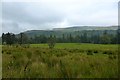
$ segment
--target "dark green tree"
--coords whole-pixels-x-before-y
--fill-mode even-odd
[[[14,41],[12,38],[12,34],[10,34],[9,31],[6,35],[6,44],[11,45],[15,42]]]
[[[56,41],[56,36],[54,35],[55,36],[51,35],[50,36],[48,39],[48,45],[50,49],[53,49],[55,45]]]
[[[80,36],[78,35],[76,35],[74,39],[74,42],[79,43],[81,42]]]
[[[111,43],[111,39],[110,35],[107,34],[107,31],[104,31],[103,35],[100,37],[102,45],[103,44],[110,44]]]
[[[19,42],[20,45],[25,44],[29,43],[28,42],[28,36],[26,34],[22,33],[20,33]]]
[[[6,41],[6,36],[3,32],[2,34],[2,43],[3,45]]]

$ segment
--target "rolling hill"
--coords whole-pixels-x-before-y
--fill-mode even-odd
[[[90,26],[72,26],[74,27],[60,28],[54,28],[51,30],[29,30],[24,32],[22,32],[26,34],[30,37],[32,37],[42,35],[49,36],[51,34],[56,35],[58,38],[58,36],[61,37],[63,33],[64,34],[67,34],[78,35],[83,33],[84,32],[90,33],[95,32],[96,34],[100,34],[101,33],[105,30],[107,30],[109,33],[114,34],[118,28],[117,26],[110,26],[104,27]]]

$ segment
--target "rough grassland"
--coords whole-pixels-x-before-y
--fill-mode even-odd
[[[118,46],[116,45],[110,45],[92,44],[85,44],[67,43],[57,43],[54,49],[49,49],[47,45],[48,44],[31,44],[29,48],[27,47],[23,47],[17,46],[19,47],[13,46],[3,46],[2,51],[2,74],[3,78],[117,78],[118,76]]]

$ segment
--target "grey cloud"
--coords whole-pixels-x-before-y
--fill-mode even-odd
[[[22,30],[22,26],[21,28],[17,23],[11,22],[3,22],[2,25],[3,26],[2,31],[6,33],[9,32],[19,33],[20,32],[24,30],[23,28]]]
[[[117,1],[119,0],[86,0],[88,1],[82,0],[58,0],[60,1],[54,0],[39,0],[39,2],[3,2],[2,5],[2,20],[4,21],[3,24],[3,32],[9,31],[17,33],[24,30],[37,29],[50,29],[54,27],[62,27],[78,25],[113,25],[117,23],[117,16],[115,16],[117,12]]]
[[[50,29],[52,25],[48,25],[51,24],[55,24],[61,22],[62,22],[63,18],[64,20],[64,15],[62,13],[51,8],[48,7],[50,6],[46,6],[42,4],[41,6],[39,2],[39,6],[41,7],[32,9],[29,8],[32,7],[36,6],[36,3],[27,3],[19,2],[21,3],[16,2],[12,3],[13,2],[6,2],[8,3],[3,3],[2,10],[2,19],[5,21],[10,21],[15,23],[10,23],[4,22],[2,28],[3,26],[3,28],[2,32],[6,32],[10,31],[16,33],[21,32],[24,28],[25,30],[34,29]],[[15,25],[16,24],[18,25]]]
[[[14,2],[16,3],[3,3],[3,12],[2,10],[3,15],[3,19],[15,20],[16,21],[24,23],[35,24],[33,25],[39,24],[50,23],[54,23],[62,21],[63,15],[59,14],[58,12],[53,10],[49,10],[49,7],[47,11],[47,6],[45,6],[38,4],[42,7],[38,7],[40,8],[38,9],[33,10],[39,13],[37,13],[30,11],[31,12],[35,14],[31,15],[30,15],[29,11],[26,10],[26,7],[29,6],[27,7],[31,6],[29,7],[35,6],[35,3],[31,3],[34,5],[30,5],[29,4],[30,3],[18,3]],[[25,4],[27,4],[29,5],[27,5]]]

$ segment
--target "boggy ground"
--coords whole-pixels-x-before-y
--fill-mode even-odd
[[[66,43],[59,43],[58,45],[57,43],[54,49],[49,49],[47,46],[47,44],[33,44],[29,46],[31,47],[11,46],[2,46],[2,74],[3,78],[117,78],[118,76],[118,50],[117,45],[110,45],[92,44],[84,44]]]

